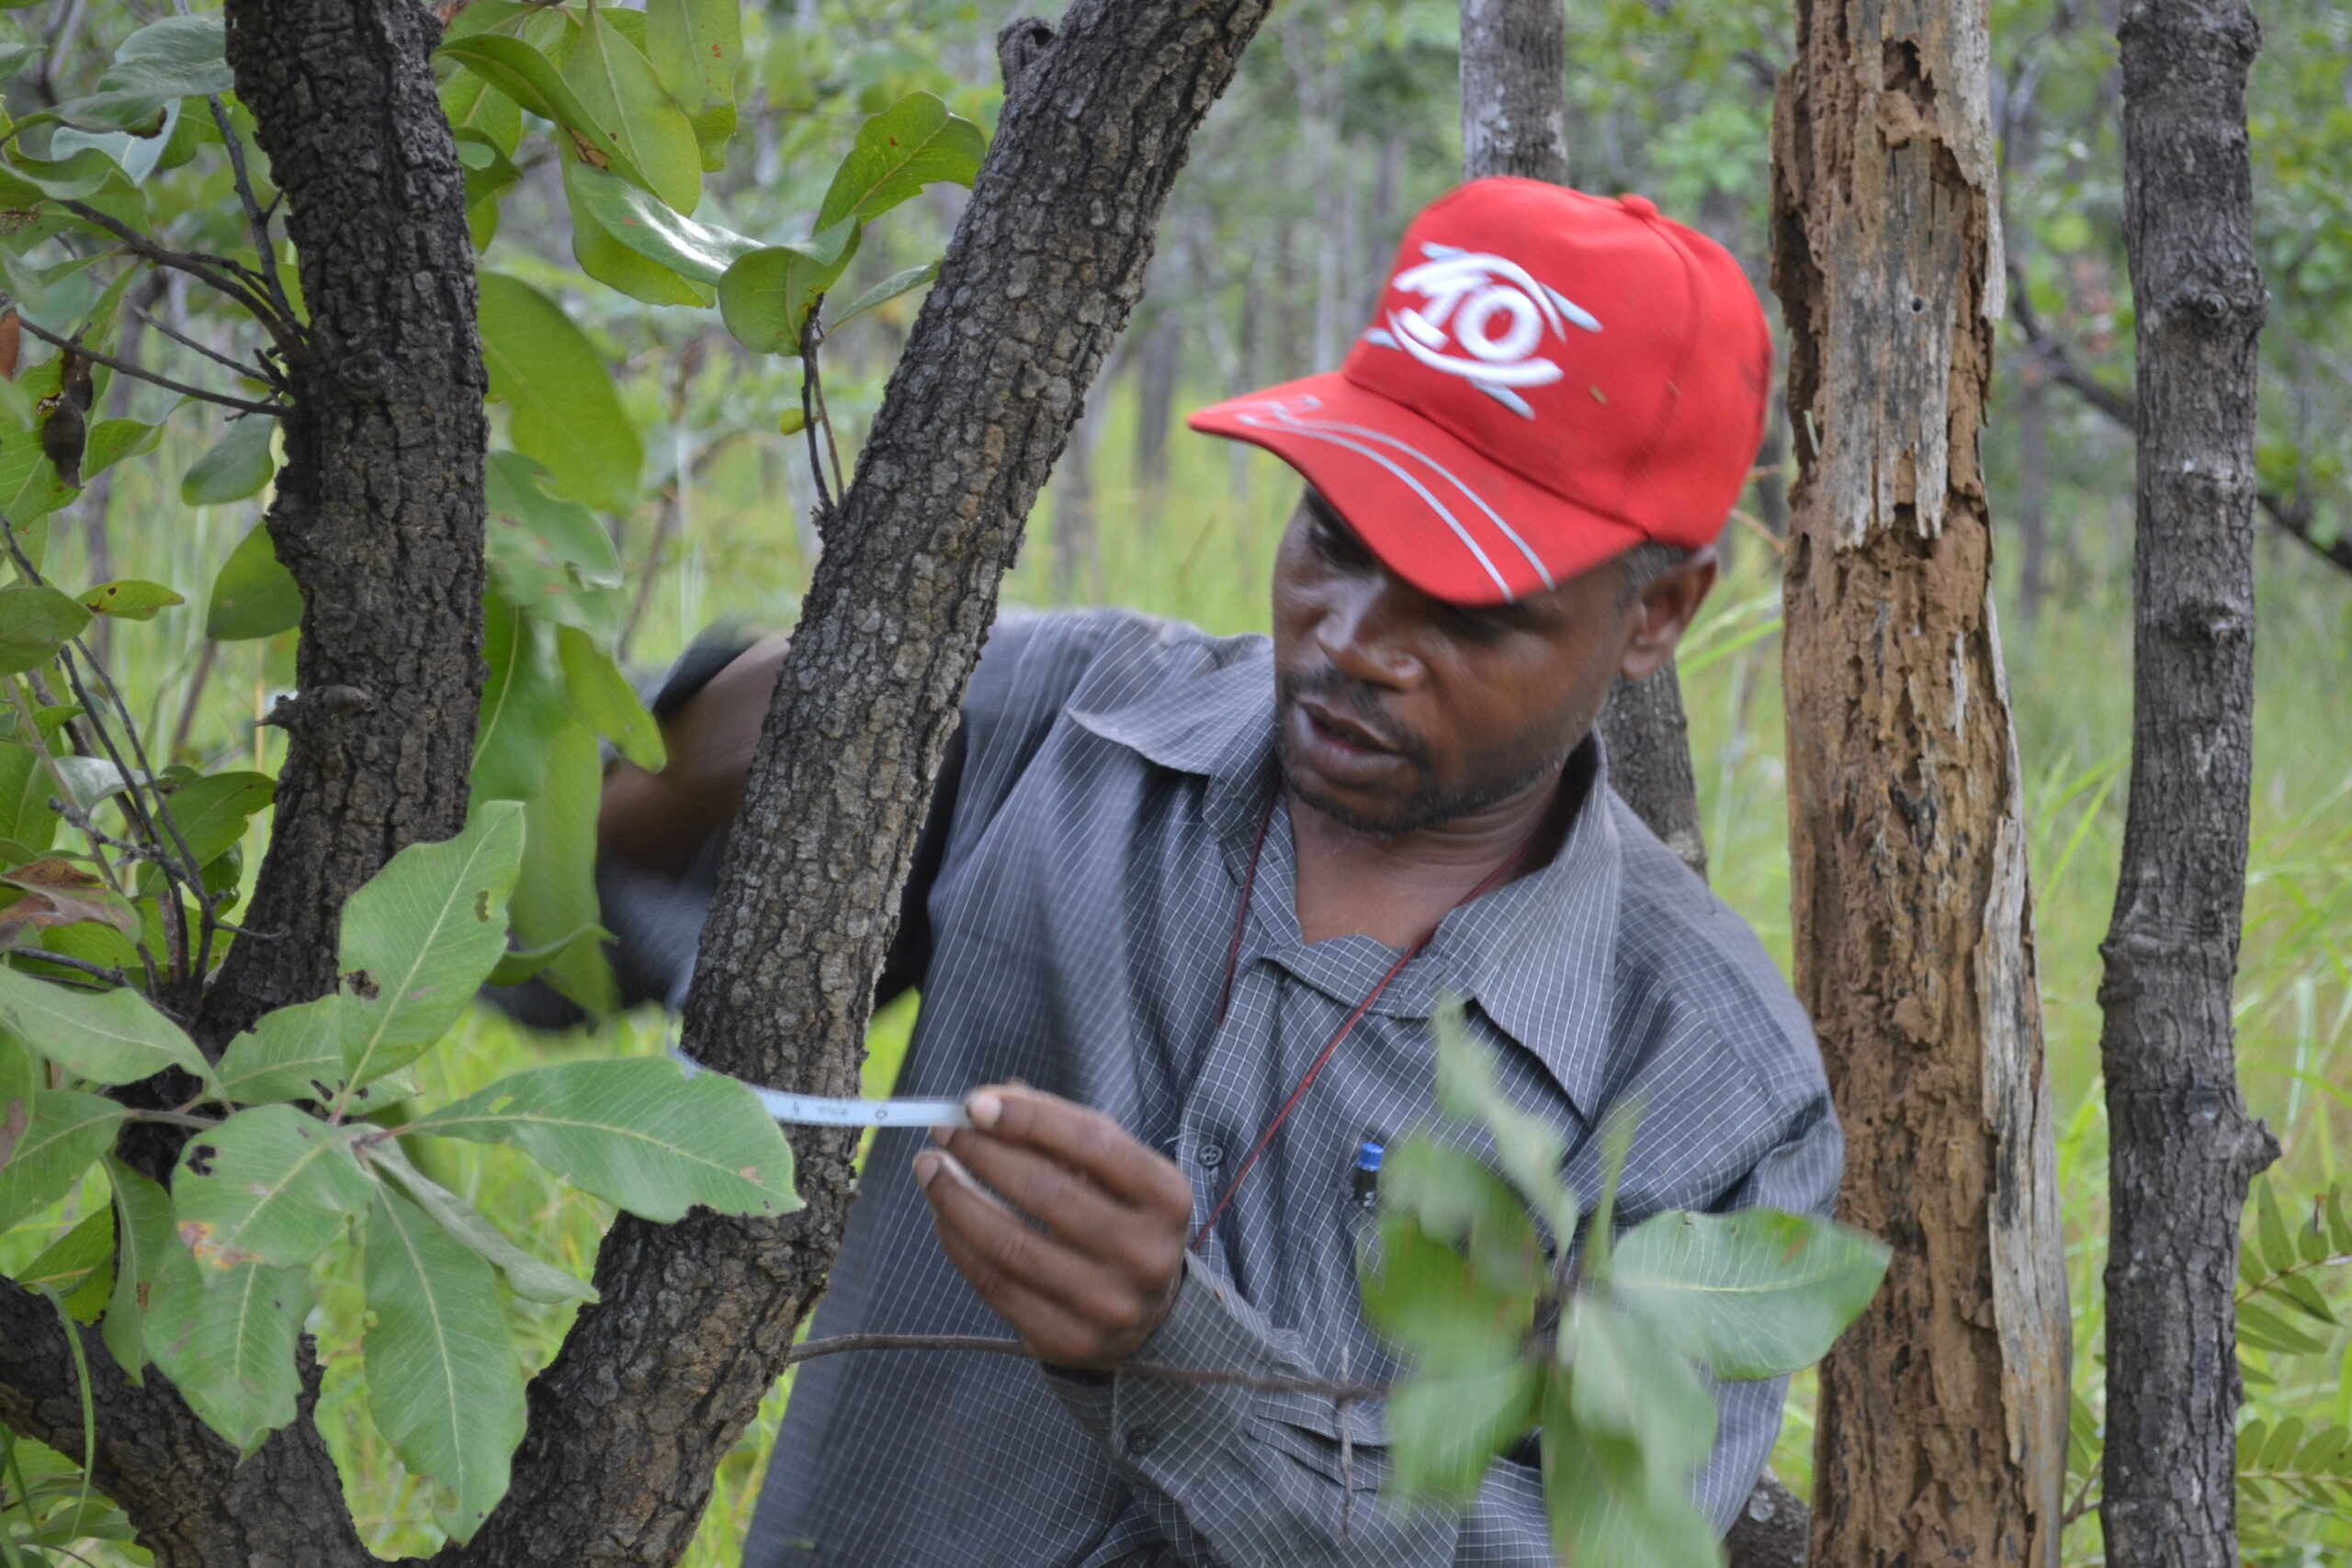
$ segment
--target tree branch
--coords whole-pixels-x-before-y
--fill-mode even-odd
[[[172,379],[53,333],[19,312],[19,326],[51,345],[71,351],[119,372],[186,396],[243,412],[276,416],[284,412],[283,404],[259,402],[214,392]]]
[[[246,284],[232,276],[202,257],[166,247],[140,231],[85,203],[69,199],[58,201],[59,206],[114,236],[132,253],[153,265],[177,270],[196,277],[237,302],[260,321],[282,353],[291,360],[307,357],[300,326],[289,317],[282,317]]]

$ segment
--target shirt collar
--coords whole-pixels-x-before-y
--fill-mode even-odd
[[[1597,1116],[1611,1069],[1610,1035],[1623,862],[1602,749],[1597,729],[1570,765],[1591,767],[1592,778],[1567,835],[1549,865],[1446,916],[1428,955],[1383,997],[1375,1010],[1396,1017],[1426,1018],[1435,1010],[1442,986],[1472,1000],[1492,1023],[1541,1062],[1583,1116]],[[1159,766],[1208,780],[1204,811],[1238,886],[1245,873],[1275,781],[1271,662],[1250,657],[1161,685],[1139,700],[1104,711],[1070,709],[1072,720],[1093,734],[1129,748]],[[1264,893],[1290,897],[1289,874],[1268,858],[1260,870]]]

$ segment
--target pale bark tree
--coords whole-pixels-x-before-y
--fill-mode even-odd
[[[2100,1509],[2108,1562],[2121,1568],[2224,1568],[2236,1562],[2234,1418],[2239,1400],[2234,1306],[2241,1216],[2250,1181],[2278,1153],[2267,1129],[2248,1118],[2236,1083],[2232,1006],[2248,848],[2254,690],[2256,364],[2266,299],[2254,242],[2245,84],[2261,32],[2249,5],[2137,0],[2121,16],[2126,245],[2133,287],[2138,347],[2133,744],[2126,834],[2100,998],[2110,1142],[2106,1438]]]
[[[2066,1436],[2069,1330],[2030,925],[2018,762],[1990,593],[1991,541],[1979,453],[1995,322],[2003,310],[1984,4],[1888,8],[1860,0],[1798,0],[1795,55],[1776,105],[1773,164],[1774,277],[1792,342],[1787,394],[1796,460],[1785,592],[1784,664],[1797,993],[1815,1022],[1849,1143],[1840,1215],[1894,1247],[1886,1285],[1820,1371],[1814,1560],[1843,1568],[1900,1563],[2056,1564]]]

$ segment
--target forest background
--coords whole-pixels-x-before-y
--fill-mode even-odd
[[[1204,125],[1170,206],[1144,299],[1038,508],[1006,602],[1122,604],[1230,632],[1262,628],[1267,566],[1295,483],[1273,459],[1182,433],[1184,408],[1337,362],[1370,307],[1405,219],[1458,177],[1455,8],[1450,3],[1290,0]],[[2120,839],[2128,743],[2132,439],[2112,411],[2131,382],[2132,306],[2121,251],[2118,83],[2112,8],[2000,1],[1992,9],[1993,80],[2012,294],[1984,451],[1997,546],[1999,603],[2026,784],[2041,989],[2058,1121],[2079,1397],[2097,1411],[2105,1183],[2097,987]],[[2237,1012],[2244,1090],[2285,1151],[2267,1179],[2281,1193],[2308,1194],[2337,1179],[2352,1120],[2352,15],[2322,0],[2280,0],[2259,8],[2267,37],[2251,91],[2258,243],[2272,302],[2264,341],[2254,830]],[[606,358],[646,456],[634,501],[603,513],[627,571],[624,663],[647,676],[714,626],[788,626],[814,561],[807,446],[782,427],[800,406],[797,366],[741,351],[708,311],[644,305],[579,277],[558,167],[525,159],[483,264],[550,291]],[[1764,294],[1771,85],[1790,54],[1786,8],[1752,0],[1612,0],[1567,13],[1570,179],[1587,190],[1640,190],[1729,246]],[[921,89],[989,127],[1000,96],[991,39],[1019,7],[805,1],[745,9],[737,152],[707,191],[703,217],[763,240],[802,233],[860,119]],[[1724,541],[1730,570],[1681,660],[1713,886],[1788,963],[1787,812],[1782,790],[1778,568],[1788,431],[1779,403],[1757,481]],[[50,562],[60,579],[208,584],[260,515],[261,500],[184,509],[180,482],[214,440],[181,420],[165,426],[158,460],[108,468],[54,522]],[[293,682],[287,639],[208,644],[196,605],[144,623],[100,623],[135,711],[207,772],[242,757],[274,773],[280,734],[255,722]],[[360,1327],[357,1280],[321,1291],[322,1409],[365,1537],[380,1552],[425,1550],[438,1536],[430,1507],[351,1393]],[[584,1274],[611,1211],[499,1147],[452,1150],[451,1182],[503,1226]],[[527,1034],[484,1010],[427,1066],[436,1097],[471,1091],[517,1066],[582,1053],[658,1051],[667,1024],[650,1014],[612,1021],[594,1042]],[[164,7],[56,0],[15,13],[54,86],[85,91],[122,38]],[[920,296],[883,305],[827,344],[825,393],[851,462]],[[2257,1356],[2249,1419],[2352,1419],[2352,1336],[2333,1330],[2318,1353]],[[937,254],[965,193],[938,186],[871,233],[842,288],[852,293]],[[733,1562],[789,1380],[724,1467],[690,1562]],[[2347,1526],[2306,1509],[2249,1534],[2248,1555],[2267,1563],[2340,1562]],[[0,1266],[17,1267],[80,1217],[74,1201],[0,1238]],[[1803,1495],[1810,1453],[1808,1390],[1800,1383],[1775,1467]],[[152,306],[157,321],[201,343],[221,333],[175,281]],[[912,1014],[904,1006],[877,1021],[868,1088],[885,1090]],[[118,377],[106,414],[159,421],[172,396]],[[544,1356],[560,1340],[572,1309],[514,1303]],[[151,335],[140,357],[164,373],[202,369],[194,355]],[[2068,1562],[2096,1561],[2095,1517],[2068,1535]],[[70,280],[49,313],[73,315]]]

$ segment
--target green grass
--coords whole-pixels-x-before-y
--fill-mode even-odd
[[[2278,1133],[2284,1154],[2272,1178],[2283,1193],[2303,1194],[2342,1175],[2352,1114],[2345,1074],[2352,1001],[2352,581],[2266,548],[2262,581],[2253,841],[2237,1009],[2243,1082],[2250,1106]],[[2007,660],[2027,794],[2036,930],[2076,1330],[2076,1387],[2096,1407],[2103,1391],[2098,1352],[2106,1136],[2098,1064],[2099,959],[2121,839],[2131,711],[2128,605],[2120,588],[2052,605],[2036,628],[2005,615]],[[1764,547],[1745,536],[1684,660],[1685,691],[1715,886],[1786,965],[1790,942],[1777,591]],[[1139,495],[1126,479],[1131,404],[1111,407],[1097,459],[1100,597],[1233,632],[1264,626],[1268,565],[1295,485],[1274,460],[1179,434],[1165,492]],[[654,595],[636,656],[659,663],[709,618],[770,622],[789,612],[803,568],[757,441],[737,442],[701,470],[689,532]],[[346,1255],[322,1270],[317,1333],[327,1378],[319,1417],[340,1461],[363,1535],[379,1552],[424,1551],[438,1539],[429,1501],[393,1459],[356,1396],[357,1301]],[[126,465],[117,504],[117,575],[155,577],[200,598],[213,570],[252,522],[249,507],[187,514],[169,492],[197,446],[175,434],[160,462]],[[502,1149],[452,1143],[433,1151],[444,1178],[507,1230],[576,1272],[589,1272],[607,1211]],[[616,1023],[596,1042],[535,1038],[484,1012],[424,1064],[428,1098],[463,1093],[514,1068],[590,1049],[639,1053],[661,1047],[664,1025],[650,1015]],[[277,761],[277,733],[253,726],[271,690],[289,681],[283,651],[243,644],[225,650],[198,711],[190,750],[207,765]],[[117,669],[167,732],[197,652],[201,613],[195,607],[115,630]],[[688,1563],[708,1568],[735,1562],[789,1380],[727,1459]],[[2337,1331],[2326,1357],[2258,1358],[2272,1382],[2251,1390],[2262,1409],[2352,1420],[2352,1338]],[[1050,495],[1004,594],[1009,603],[1046,603]],[[1809,1474],[1810,1389],[1801,1382],[1775,1463],[1800,1487]],[[537,1362],[554,1353],[570,1313],[517,1303],[515,1320]],[[876,1024],[868,1089],[884,1091],[911,1019],[902,1008]],[[80,1212],[77,1201],[0,1241],[0,1264],[20,1264]],[[62,526],[51,564],[69,587],[84,579],[82,541]],[[2097,1562],[2096,1525],[2068,1535],[2069,1562]],[[2340,1551],[2341,1522],[2304,1532]],[[643,536],[640,518],[623,527],[625,544]]]

